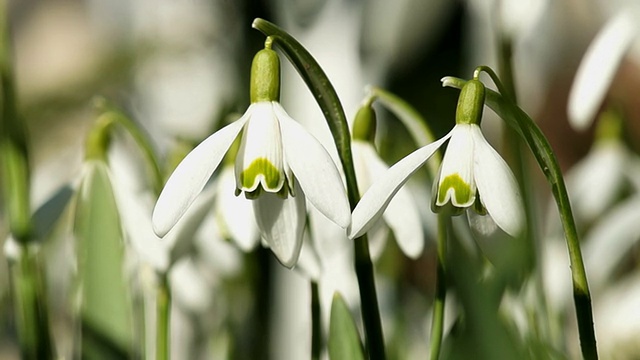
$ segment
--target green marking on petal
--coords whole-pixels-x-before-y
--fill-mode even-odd
[[[471,200],[472,194],[470,185],[463,180],[458,173],[447,176],[442,182],[439,187],[438,192],[438,205],[442,205],[445,203],[447,192],[448,194],[449,189],[453,189],[455,199],[455,203],[460,204],[467,204]]]
[[[265,191],[276,192],[282,188],[283,181],[281,171],[267,159],[263,157],[261,157],[254,160],[240,175],[240,183],[242,184],[243,190],[255,190],[259,184],[255,182],[260,182]]]

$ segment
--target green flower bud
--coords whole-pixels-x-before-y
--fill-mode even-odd
[[[88,134],[85,145],[85,158],[88,160],[99,160],[106,161],[108,148],[111,140],[111,128],[114,122],[113,115],[109,112],[107,112],[98,117],[93,127]]]
[[[623,128],[622,119],[619,113],[614,110],[610,109],[605,111],[599,116],[599,120],[595,132],[595,141],[600,142],[610,140],[616,141],[620,139],[623,133]]]
[[[471,79],[462,88],[458,101],[456,112],[456,124],[478,124],[479,126],[482,117],[485,99],[485,87],[478,79]]]
[[[373,143],[375,137],[377,121],[376,120],[376,113],[371,104],[365,104],[361,106],[355,116],[353,128],[353,139],[361,140],[366,141]]]
[[[251,70],[250,97],[251,103],[266,101],[279,101],[280,89],[280,65],[279,58],[276,52],[269,48],[265,48],[257,53],[254,57]]]

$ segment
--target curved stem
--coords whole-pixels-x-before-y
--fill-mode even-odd
[[[342,165],[346,180],[348,198],[352,211],[360,199],[353,162],[350,143],[350,133],[346,117],[341,103],[333,86],[324,72],[317,62],[301,44],[286,32],[277,26],[265,20],[258,18],[253,21],[252,26],[267,36],[271,36],[297,70],[307,85],[321,109],[332,134]],[[376,292],[373,265],[371,261],[367,235],[355,239],[355,269],[359,286],[363,320],[365,332],[367,350],[371,359],[386,359],[385,348]]]
[[[565,183],[556,157],[548,141],[540,129],[526,113],[496,92],[487,89],[486,96],[486,104],[521,135],[527,143],[551,187],[554,198],[560,214],[568,250],[572,277],[573,294],[576,311],[581,350],[584,358],[589,360],[598,358],[593,318],[591,299],[586,272],[582,256],[576,225],[573,216]],[[447,77],[443,79],[443,85],[455,87],[460,89],[467,81],[452,77]],[[491,71],[489,76],[496,77],[495,72]]]
[[[164,182],[158,159],[147,135],[143,133],[139,126],[134,123],[130,118],[121,111],[110,105],[103,99],[101,98],[94,101],[99,109],[112,116],[112,120],[122,126],[132,138],[141,151],[143,156],[147,163],[148,167],[151,171],[153,188],[156,194],[161,192]]]
[[[431,331],[430,354],[430,359],[435,360],[439,359],[444,329],[444,315],[446,296],[447,285],[446,280],[446,260],[448,232],[450,220],[450,216],[446,214],[438,213],[438,228],[437,251],[436,291],[433,309],[433,314]]]

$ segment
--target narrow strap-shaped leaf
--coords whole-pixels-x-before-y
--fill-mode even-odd
[[[330,324],[328,344],[330,359],[335,359],[364,360],[362,347],[356,326],[349,310],[344,300],[339,293],[335,293],[332,302],[330,318]]]

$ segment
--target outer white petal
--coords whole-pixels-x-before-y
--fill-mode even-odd
[[[422,252],[424,245],[424,236],[422,226],[417,207],[409,191],[406,187],[402,187],[390,201],[383,215],[386,224],[392,229],[399,246],[404,254],[412,258],[418,258]],[[357,150],[365,152],[362,155],[365,159],[369,175],[373,179],[377,179],[381,177],[388,171],[388,167],[375,151],[372,146],[370,146]],[[354,153],[356,149],[354,146]]]
[[[274,102],[274,109],[280,121],[285,158],[294,175],[311,204],[327,217],[343,228],[347,228],[351,220],[350,208],[342,180],[334,162],[323,146],[299,124],[288,116],[280,104]]]
[[[587,50],[579,67],[574,80],[568,103],[568,112],[570,124],[578,130],[584,130],[590,125],[607,91],[624,56],[631,44],[637,30],[634,19],[629,11],[623,11],[610,20],[606,24],[597,35]]]
[[[517,182],[512,172],[502,157],[491,147],[482,134],[480,127],[474,125],[472,134],[475,142],[474,161],[474,175],[481,201],[497,225],[511,236],[517,236],[524,227],[524,209]]]
[[[451,139],[448,145],[440,167],[437,190],[432,196],[436,196],[436,204],[441,207],[449,202],[454,206],[463,208],[471,206],[475,200],[476,196],[476,186],[473,176],[474,164],[473,157],[474,153],[473,128],[478,126],[463,124],[457,124],[451,132]],[[440,199],[440,190],[444,180],[448,177],[456,174],[465,184],[469,186],[470,194],[466,201],[462,202],[458,202],[455,190],[449,187],[444,198]]]
[[[204,187],[251,114],[251,107],[242,118],[226,126],[207,138],[186,156],[171,175],[161,193],[154,209],[152,217],[153,229],[158,236],[163,237],[176,223],[184,214]]]
[[[373,225],[382,215],[392,198],[404,184],[408,181],[409,177],[423,165],[447,139],[451,136],[451,132],[435,142],[420,148],[407,156],[395,164],[382,176],[376,180],[358,203],[352,214],[352,222],[348,232],[350,240],[360,236],[370,229]]]
[[[233,167],[223,167],[223,168],[218,178],[216,203],[215,207],[216,211],[216,217],[225,236],[230,237],[243,251],[247,252],[253,250],[258,243],[259,238],[259,234],[253,211],[252,200],[246,199],[243,195],[235,196],[234,193],[236,182]]]
[[[297,262],[301,249],[303,238],[303,234],[306,218],[306,211],[305,200],[303,192],[299,191],[295,196],[290,196],[284,199],[275,194],[268,193],[264,193],[258,198],[253,200],[254,210],[257,222],[260,229],[262,238],[271,249],[279,260],[285,267],[292,268]]]

